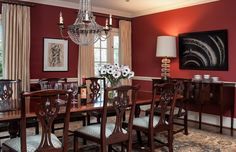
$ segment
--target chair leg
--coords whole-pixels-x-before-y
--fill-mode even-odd
[[[202,119],[202,105],[200,105],[199,118],[199,129],[201,129]]]
[[[140,131],[136,131],[136,133],[138,142],[142,147],[143,142],[142,144],[141,132]]]
[[[126,112],[124,112],[123,119],[124,123],[126,119]]]
[[[184,129],[185,135],[188,135],[188,114],[187,109],[184,116]]]
[[[101,144],[100,149],[101,152],[106,152],[106,145]]]
[[[101,122],[100,118],[102,117],[98,116],[97,119],[97,123],[100,123]]]
[[[74,152],[78,152],[78,138],[75,134],[74,137]]]
[[[51,131],[53,133],[55,133],[55,123],[53,121]]]
[[[112,145],[108,145],[108,152],[112,152]]]
[[[132,150],[132,140],[129,140],[128,143],[127,148],[127,152],[131,152]]]
[[[87,113],[87,125],[90,125],[90,115],[91,114]]]
[[[173,152],[173,131],[172,130],[174,129],[170,129],[169,131],[168,129],[168,144],[169,152]]]
[[[154,135],[151,133],[150,133],[148,138],[148,142],[150,147],[150,151],[153,152],[154,152]]]
[[[86,120],[87,119],[83,118],[82,123],[83,126],[86,126]]]
[[[39,124],[40,123],[36,122],[35,130],[35,134],[38,135],[39,133]]]

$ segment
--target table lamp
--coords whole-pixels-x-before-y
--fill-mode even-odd
[[[176,57],[176,37],[172,36],[159,36],[158,35],[157,40],[156,57],[160,57],[164,58],[162,60],[161,68],[162,66],[161,73],[162,79],[167,80],[170,75],[170,64],[171,60],[168,58],[172,58]]]

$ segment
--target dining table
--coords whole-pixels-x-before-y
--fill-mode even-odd
[[[9,130],[10,137],[16,137],[18,132],[19,132],[19,124],[21,117],[21,113],[20,109],[16,110],[4,111],[1,112],[0,110],[0,123],[9,123]],[[91,102],[87,102],[87,104],[85,105],[81,105],[79,101],[78,102],[71,105],[71,113],[84,113],[92,111],[101,111],[103,107],[103,104],[102,100],[97,100],[99,101]],[[138,110],[140,105],[144,105],[152,103],[151,102],[151,98],[149,99],[140,99],[136,100],[136,105],[137,109],[136,114],[137,116],[140,111]],[[30,109],[30,104],[25,104],[29,107],[25,108],[28,109],[26,115],[26,119],[30,119],[35,118],[37,117],[35,113],[35,112]],[[61,114],[63,114],[63,112],[58,112]],[[60,110],[63,111],[65,110]],[[131,106],[131,103],[130,104]]]

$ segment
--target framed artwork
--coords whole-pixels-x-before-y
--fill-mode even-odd
[[[44,47],[43,64],[43,71],[68,71],[68,40],[61,39],[45,38],[44,39]]]
[[[180,34],[179,37],[179,43],[180,69],[202,70],[228,70],[228,37],[227,30],[216,30],[214,31],[200,32],[190,33]]]

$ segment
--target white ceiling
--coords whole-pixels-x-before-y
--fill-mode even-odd
[[[161,12],[169,10],[191,6],[196,5],[212,2],[218,1],[220,0],[129,0],[129,2],[126,1],[128,0],[91,0],[92,4],[92,7],[93,11],[103,13],[108,13],[110,14],[128,17],[135,17],[150,14]],[[79,0],[23,0],[37,3],[41,3],[46,4],[59,6],[73,8],[78,9],[79,7]]]

